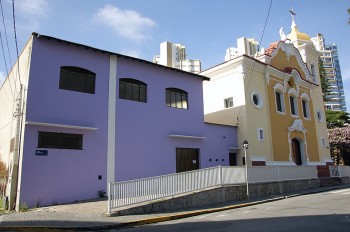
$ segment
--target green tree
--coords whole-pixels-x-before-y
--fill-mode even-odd
[[[330,86],[328,80],[326,76],[326,71],[325,71],[323,62],[321,58],[319,58],[318,60],[319,76],[320,74],[321,87],[323,94],[323,101],[325,102],[329,101]]]
[[[349,13],[349,18],[348,23],[350,26],[350,8],[348,10],[347,8],[348,15]]]
[[[342,127],[348,126],[350,123],[350,117],[349,113],[342,111],[337,111],[327,110],[326,113],[326,117],[327,127],[328,129]]]

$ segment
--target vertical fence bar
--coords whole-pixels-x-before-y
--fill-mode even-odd
[[[112,204],[111,197],[111,182],[109,182],[108,185],[108,214],[112,213],[111,212],[111,207],[112,209],[111,202]]]

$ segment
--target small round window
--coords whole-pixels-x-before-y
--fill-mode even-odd
[[[263,101],[261,95],[258,91],[253,91],[251,95],[251,100],[253,104],[256,108],[261,108],[263,104]]]
[[[317,114],[316,112],[317,116],[317,118],[319,122],[322,122],[323,120],[322,114],[320,110],[317,110]]]

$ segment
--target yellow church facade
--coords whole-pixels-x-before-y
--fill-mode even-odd
[[[245,139],[249,142],[247,161],[249,165],[255,166],[268,165],[308,165],[325,166],[331,163],[323,100],[322,96],[321,83],[318,70],[318,53],[307,35],[299,31],[293,19],[291,33],[283,40],[271,44],[269,48],[253,57],[243,55],[234,59],[218,65],[202,72],[201,75],[209,77],[211,81],[203,83],[205,122],[238,126],[238,141],[241,145]],[[235,165],[243,165],[245,161],[243,147],[230,149],[230,164]]]

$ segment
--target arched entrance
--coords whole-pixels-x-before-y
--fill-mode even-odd
[[[296,164],[297,165],[302,165],[301,143],[300,142],[297,138],[293,138],[291,141],[292,153],[293,160]]]

